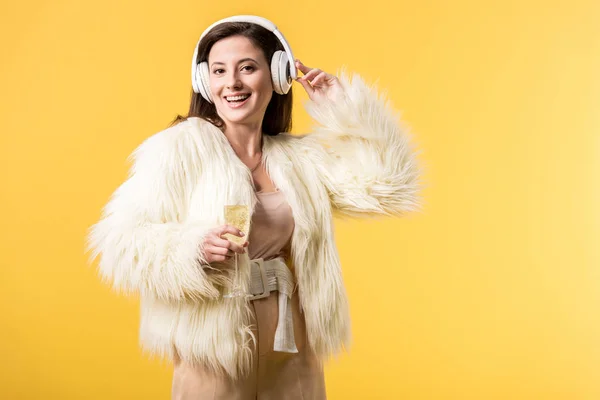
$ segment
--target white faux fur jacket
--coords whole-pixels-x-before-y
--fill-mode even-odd
[[[208,230],[224,223],[224,204],[248,204],[252,210],[257,200],[250,171],[239,159],[220,130],[202,119],[192,118],[150,136],[132,154],[133,164],[129,177],[115,192],[104,209],[102,217],[88,232],[88,246],[94,259],[100,255],[99,268],[101,276],[120,290],[141,293],[141,346],[154,354],[171,358],[175,349],[187,362],[198,362],[236,378],[250,370],[253,338],[250,327],[250,308],[246,301],[219,298],[226,280],[216,269],[202,268],[207,263],[200,257],[202,237]],[[342,71],[338,76],[345,91],[337,101],[306,102],[306,109],[319,125],[311,135],[298,136],[282,133],[276,136],[264,136],[263,157],[268,173],[276,187],[283,192],[292,209],[295,225],[292,241],[291,261],[297,278],[300,302],[306,322],[309,346],[323,359],[342,350],[348,344],[350,329],[348,305],[333,233],[333,211],[352,216],[397,215],[419,209],[419,169],[408,133],[376,87],[368,87],[356,73],[351,79]],[[248,253],[242,255],[238,264],[243,277],[249,273]]]

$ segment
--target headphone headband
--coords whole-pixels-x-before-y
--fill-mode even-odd
[[[230,22],[245,22],[257,24],[271,31],[278,39],[283,46],[285,51],[287,54],[290,66],[289,70],[291,79],[296,79],[297,75],[297,71],[295,65],[295,59],[288,43],[281,32],[277,28],[275,24],[265,18],[252,15],[237,15],[222,19],[210,25],[202,34],[196,45],[193,56],[191,74],[192,72],[192,82],[195,87],[197,85],[196,78],[197,60],[200,42],[214,27],[220,24]]]

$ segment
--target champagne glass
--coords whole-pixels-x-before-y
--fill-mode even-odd
[[[235,236],[231,234],[222,235],[227,239],[241,246],[242,246],[247,239],[250,227],[249,208],[247,205],[226,205],[224,208],[225,223],[235,227],[244,233],[244,237]],[[238,253],[234,253],[234,274],[232,280],[232,286],[228,292],[222,297],[229,298],[245,297],[249,294],[243,290],[243,287],[240,281],[240,276],[238,268]]]

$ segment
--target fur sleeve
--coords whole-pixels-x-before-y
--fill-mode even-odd
[[[354,74],[351,80],[342,69],[339,79],[344,91],[335,102],[330,100],[319,103],[309,101],[306,106],[308,112],[318,124],[313,133],[304,137],[315,150],[312,155],[320,175],[330,194],[330,198],[335,211],[339,214],[350,216],[387,215],[399,215],[420,209],[419,191],[421,186],[418,181],[420,173],[416,158],[416,153],[412,145],[406,128],[400,125],[399,120],[384,97],[379,95],[376,87],[368,87],[359,75]]]
[[[91,254],[91,261],[100,256],[99,271],[104,280],[111,282],[117,290],[128,292],[140,291],[168,301],[179,301],[190,299],[198,301],[218,296],[218,291],[208,278],[202,267],[206,263],[201,256],[201,240],[211,226],[207,224],[187,218],[187,208],[196,174],[201,167],[193,137],[186,129],[187,121],[149,137],[129,156],[133,163],[128,179],[117,188],[104,208],[100,221],[89,228],[86,245]]]

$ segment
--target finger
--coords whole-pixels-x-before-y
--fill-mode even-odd
[[[219,236],[220,237],[226,233],[229,233],[236,236],[243,237],[245,234],[238,229],[230,225],[225,225],[221,227],[221,228]]]
[[[215,249],[211,247],[207,247],[204,252],[205,256],[205,259],[209,262],[213,263],[211,262],[223,261],[225,260],[225,256],[220,254],[214,253]]]
[[[230,242],[230,246],[229,249],[233,252],[240,254],[243,254],[245,251],[244,247],[232,242]]]
[[[205,252],[210,254],[214,256],[217,255],[223,255],[223,256],[227,254],[228,249],[220,247],[214,246],[210,246],[206,248]]]
[[[323,71],[317,68],[318,69],[313,69],[311,70],[306,74],[300,78],[300,80],[307,81],[311,81],[318,75],[323,72]]]
[[[220,248],[230,250],[232,255],[235,253],[241,254],[245,253],[245,251],[243,247],[239,245],[228,239],[215,238],[210,242],[213,247]]]
[[[219,236],[211,236],[207,239],[207,243],[217,247],[222,247],[229,248],[229,245],[230,241]]]
[[[309,95],[313,95],[311,94],[314,93],[315,90],[314,89],[309,82],[306,81],[301,79],[298,79],[298,81],[303,87]]]
[[[313,76],[319,72],[321,71],[321,70],[317,68],[313,68],[306,66],[303,64],[298,60],[296,63],[297,68],[305,75],[301,77],[296,78],[299,80],[312,80]]]
[[[327,75],[325,72],[322,72],[319,74],[310,82],[313,87],[319,85],[319,84],[324,82]]]
[[[241,254],[245,252],[244,251],[243,247],[234,242],[230,240],[225,240],[226,244],[220,243],[219,247],[225,248],[229,250],[233,253],[233,252]]]
[[[232,257],[234,254],[235,253],[231,250],[227,248],[223,247],[214,247],[213,254],[218,255],[220,255],[228,257]]]
[[[303,64],[300,60],[296,59],[296,63],[295,63],[297,68],[304,74],[308,73],[309,72],[311,68],[308,67]]]

